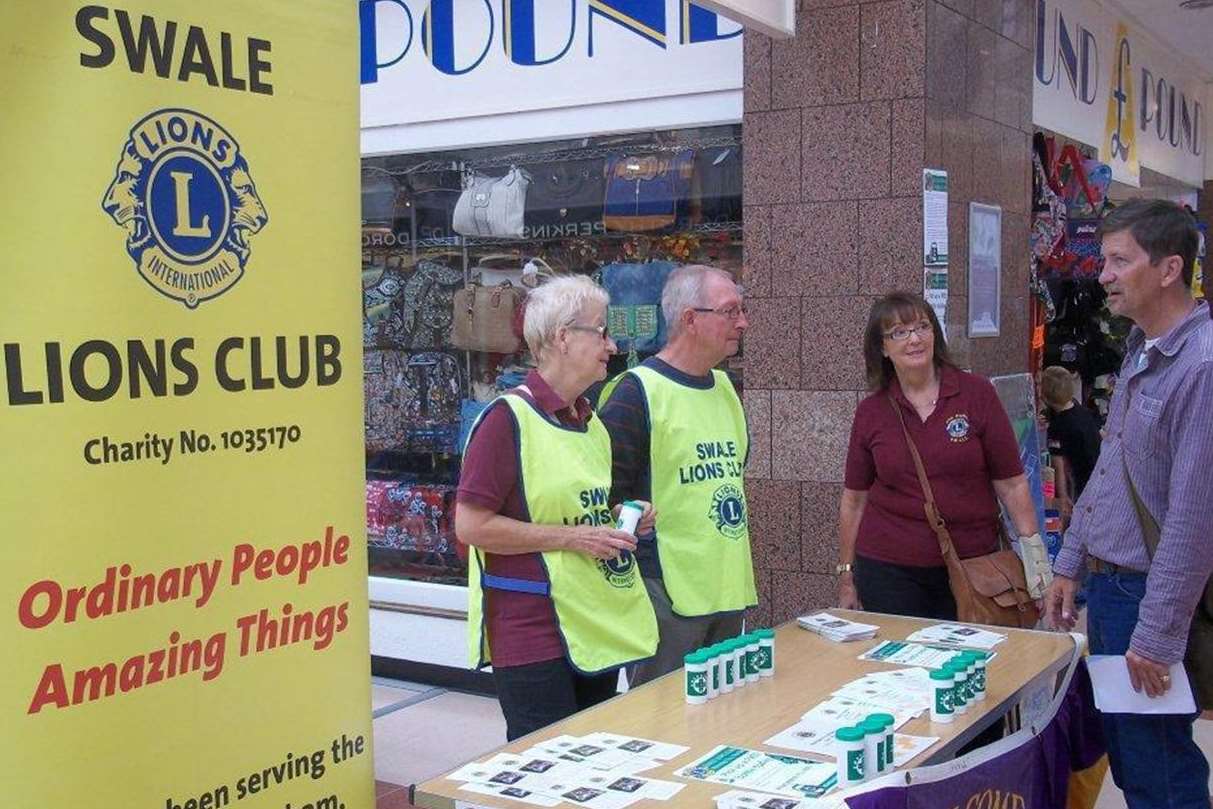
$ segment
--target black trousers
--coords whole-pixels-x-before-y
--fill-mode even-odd
[[[855,560],[854,579],[858,595],[864,609],[868,611],[953,622],[957,620],[957,607],[951,591],[946,567],[911,567],[882,562],[857,555]],[[982,732],[958,751],[959,756],[1003,737],[1003,722],[998,722]]]
[[[957,621],[957,608],[951,592],[946,567],[910,567],[873,560],[857,554],[855,559],[854,580],[859,598],[865,610],[882,613],[947,621]]]
[[[565,658],[526,665],[494,668],[493,673],[499,699],[507,725],[507,740],[511,741],[608,699],[617,694],[618,670],[599,675],[589,676],[576,672]]]

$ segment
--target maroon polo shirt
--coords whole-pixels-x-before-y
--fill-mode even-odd
[[[518,453],[518,428],[512,412],[506,403],[498,401],[489,407],[468,445],[463,460],[457,492],[457,504],[470,503],[519,521],[530,521],[520,484],[521,476]],[[485,623],[493,665],[497,667],[518,666],[561,658],[565,656],[552,601],[546,596],[485,588]],[[572,408],[567,406],[537,371],[530,371],[524,383],[532,395],[518,389],[511,391],[524,397],[566,426],[579,427],[585,424],[592,412],[588,400],[580,397]],[[538,553],[506,555],[483,553],[486,571],[494,575],[546,582],[547,577]]]
[[[901,408],[910,433],[920,453],[938,505],[961,558],[992,552],[997,545],[997,500],[990,481],[1015,477],[1023,472],[1017,441],[1007,415],[991,383],[982,377],[946,367],[942,369],[939,400],[933,414],[923,423],[895,380],[887,392],[880,392],[863,399],[855,414],[846,462],[845,487],[868,493],[856,543],[856,554],[882,562],[919,567],[944,565],[937,538],[925,519],[923,492],[899,422],[887,399],[891,395]]]

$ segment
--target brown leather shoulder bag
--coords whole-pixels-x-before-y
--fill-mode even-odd
[[[958,619],[962,622],[1032,629],[1039,620],[1039,611],[1029,593],[1021,560],[1009,546],[1003,532],[999,530],[999,549],[991,553],[965,559],[958,557],[945,521],[939,511],[920,455],[909,433],[901,407],[889,396],[889,402],[896,414],[906,440],[923,491],[925,515],[937,538],[949,575],[949,584],[957,605]]]

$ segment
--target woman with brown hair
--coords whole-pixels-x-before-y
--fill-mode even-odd
[[[871,394],[860,403],[853,420],[840,511],[839,603],[841,607],[944,620],[956,620],[956,608],[938,541],[924,514],[924,495],[905,436],[907,430],[920,454],[937,503],[961,559],[995,551],[998,539],[998,501],[1004,503],[1021,537],[1038,533],[1037,518],[1012,427],[994,388],[987,379],[961,370],[951,360],[940,324],[934,312],[919,295],[897,291],[876,301],[871,308],[864,343],[865,365]]]

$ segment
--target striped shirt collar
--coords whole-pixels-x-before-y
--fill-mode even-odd
[[[1153,348],[1167,357],[1174,356],[1199,327],[1210,319],[1207,302],[1199,300],[1192,311],[1178,324],[1160,338]],[[1129,355],[1135,354],[1142,349],[1146,340],[1143,330],[1135,323],[1126,339],[1126,348]]]

